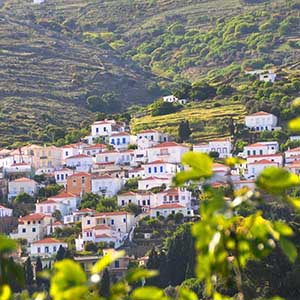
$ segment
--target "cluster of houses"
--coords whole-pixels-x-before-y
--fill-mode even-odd
[[[290,149],[280,154],[278,142],[274,141],[259,142],[245,146],[243,152],[237,154],[245,160],[232,170],[220,162],[224,158],[232,156],[233,147],[230,138],[215,139],[203,144],[186,145],[174,142],[168,134],[155,130],[145,130],[132,135],[125,123],[112,120],[95,121],[91,126],[91,135],[84,138],[82,142],[61,147],[33,145],[11,150],[5,149],[0,151],[1,182],[0,191],[9,203],[21,193],[26,193],[35,197],[42,185],[32,179],[34,175],[43,175],[53,179],[64,188],[60,193],[43,201],[35,201],[35,211],[28,215],[19,216],[17,229],[9,235],[16,239],[26,239],[28,243],[28,253],[32,256],[53,256],[61,246],[68,247],[66,243],[54,238],[53,234],[57,228],[64,228],[81,222],[81,232],[75,242],[77,251],[82,251],[88,242],[98,243],[103,242],[116,248],[122,246],[127,239],[131,239],[135,228],[141,216],[150,216],[151,218],[166,217],[170,215],[181,214],[188,220],[197,214],[198,202],[187,188],[177,188],[172,185],[172,177],[185,168],[180,162],[184,153],[191,151],[206,153],[216,152],[220,161],[213,164],[213,175],[209,182],[216,187],[227,185],[229,173],[236,189],[243,187],[254,188],[255,179],[261,171],[270,166],[283,166],[296,173],[300,174],[300,148]],[[98,212],[90,208],[79,209],[82,198],[86,193],[93,193],[105,197],[116,197],[119,210],[112,212]],[[245,126],[254,131],[277,130],[277,117],[267,112],[258,112],[246,117]],[[122,192],[126,182],[133,179],[137,180],[137,190]],[[131,203],[141,208],[142,215],[136,216],[125,209]],[[13,215],[13,209],[0,205],[0,218]],[[55,211],[59,211],[62,217],[59,221],[55,217]]]

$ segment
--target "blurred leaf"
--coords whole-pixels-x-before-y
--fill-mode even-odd
[[[236,164],[241,164],[245,162],[246,161],[240,158],[234,157],[229,157],[225,159],[225,164],[231,168],[235,167]]]
[[[300,107],[300,97],[296,98],[292,103],[292,106],[295,107]]]
[[[266,191],[271,194],[282,194],[288,189],[295,186],[299,185],[300,183],[299,177],[295,174],[291,173],[284,169],[275,167],[269,167],[264,170],[259,176],[256,183],[258,187]]]
[[[143,287],[137,288],[133,291],[131,295],[131,299],[136,300],[160,300],[167,299],[164,295],[164,291],[156,287],[152,287],[148,286],[149,287]]]
[[[79,300],[84,299],[88,292],[88,288],[84,285],[87,283],[87,278],[85,273],[79,264],[69,259],[65,259],[54,264],[54,273],[51,279],[50,296],[55,300]]]
[[[284,223],[279,221],[275,222],[274,223],[275,230],[277,230],[281,235],[286,236],[291,236],[293,235],[293,231],[291,227]]]
[[[198,299],[197,295],[191,290],[183,287],[181,289],[180,287],[179,294],[179,298],[178,296],[177,300],[196,300]]]
[[[100,273],[108,266],[113,262],[119,258],[125,255],[125,252],[123,251],[119,251],[115,252],[109,253],[103,257],[99,260],[97,262],[91,269],[92,274]]]
[[[154,277],[158,275],[159,274],[158,271],[154,270],[150,270],[138,268],[131,271],[127,274],[126,278],[129,283],[131,283],[142,280],[143,279]]]
[[[297,210],[300,209],[300,199],[295,198],[291,198],[289,197],[288,196],[287,201],[293,208]]]
[[[233,300],[234,298],[226,296],[223,295],[217,292],[215,292],[213,296],[213,300]]]
[[[288,126],[290,130],[295,131],[300,131],[300,117],[296,117],[298,118],[295,118],[290,121],[289,120]]]
[[[183,155],[182,160],[182,164],[187,165],[192,169],[178,173],[177,173],[174,179],[175,184],[177,185],[181,185],[190,180],[198,180],[208,178],[212,176],[212,170],[213,162],[212,160],[207,154],[191,152],[188,152]]]
[[[290,241],[286,239],[281,237],[279,241],[279,244],[281,248],[285,254],[289,259],[291,262],[295,262],[295,261],[297,257],[297,250],[294,244]]]
[[[1,286],[0,287],[0,300],[7,300],[11,299],[12,295],[11,289],[10,289],[9,285],[3,285]]]

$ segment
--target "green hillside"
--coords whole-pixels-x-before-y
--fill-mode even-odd
[[[35,141],[52,142],[74,129],[82,127],[82,121],[91,121],[93,112],[111,113],[125,110],[133,104],[146,104],[167,93],[173,92],[181,82],[189,82],[206,81],[216,87],[228,84],[238,91],[234,103],[248,109],[262,107],[262,101],[250,106],[245,99],[251,94],[256,99],[256,92],[248,89],[246,95],[243,86],[252,86],[252,81],[243,77],[244,67],[263,68],[293,64],[300,60],[300,5],[298,0],[287,1],[281,0],[272,1],[244,0],[190,0],[186,1],[172,0],[117,0],[113,1],[95,0],[46,0],[42,5],[34,5],[32,0],[2,0],[0,15],[0,134],[2,146],[17,141]],[[211,132],[213,137],[218,135],[218,129],[213,121],[204,131]],[[221,102],[221,117],[229,104],[225,100],[219,101],[211,97],[211,102]],[[146,126],[144,120],[137,120],[137,127],[153,127],[152,123]],[[263,100],[271,108],[277,106],[264,96]],[[188,116],[189,110],[179,113]],[[238,108],[236,115],[243,115]],[[226,99],[232,100],[226,94]],[[177,124],[176,117],[173,124]]]

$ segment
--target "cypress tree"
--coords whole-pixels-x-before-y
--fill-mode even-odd
[[[25,263],[25,267],[24,265],[25,271],[25,279],[26,285],[30,286],[30,285],[34,284],[33,283],[34,276],[33,269],[30,257],[28,257]]]
[[[106,268],[103,273],[102,278],[100,284],[100,293],[102,297],[108,298],[110,293],[110,276],[107,268]]]
[[[36,281],[37,284],[40,285],[42,284],[43,280],[40,278],[39,273],[42,272],[43,268],[41,259],[42,258],[38,257],[36,263],[35,269]]]
[[[178,128],[178,134],[180,142],[182,142],[189,139],[189,138],[191,134],[192,133],[190,129],[189,122],[188,120],[184,121],[181,121]]]
[[[159,270],[160,262],[160,258],[154,246],[151,250],[147,264],[147,269],[158,270]],[[155,277],[154,277],[147,279],[146,284],[148,285],[159,286],[160,282],[159,277],[157,276]]]
[[[63,260],[65,257],[65,253],[66,251],[64,247],[60,245],[60,246],[56,255],[56,256],[55,260],[58,261]]]

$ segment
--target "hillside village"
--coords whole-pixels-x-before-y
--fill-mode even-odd
[[[277,141],[265,141],[248,144],[236,156],[242,159],[231,169],[225,163],[225,159],[233,156],[233,145],[230,138],[215,139],[199,144],[176,143],[169,135],[154,129],[141,131],[135,135],[131,134],[129,126],[123,122],[106,119],[94,122],[91,126],[90,135],[77,143],[59,147],[51,146],[29,145],[15,149],[1,149],[0,154],[2,203],[0,209],[0,220],[1,228],[14,239],[23,241],[24,249],[18,254],[19,258],[28,255],[34,259],[38,256],[43,258],[44,264],[52,260],[62,248],[66,249],[72,245],[74,255],[81,263],[95,261],[98,256],[91,256],[87,249],[100,245],[106,251],[113,251],[131,243],[138,237],[151,242],[155,233],[136,231],[141,221],[155,219],[177,220],[178,224],[197,219],[199,204],[198,196],[202,188],[201,184],[181,187],[174,187],[172,179],[176,173],[188,167],[181,165],[181,159],[184,154],[190,151],[206,153],[214,157],[213,176],[209,182],[214,188],[226,188],[230,179],[235,189],[246,188],[253,191],[257,176],[266,168],[271,166],[284,167],[296,174],[300,174],[300,148],[289,149],[283,153],[279,153],[279,145]],[[272,131],[279,129],[276,116],[270,113],[259,111],[245,117],[244,126],[253,132]],[[89,207],[84,199],[97,195],[98,199],[108,199],[117,203],[116,207]],[[77,236],[71,241],[64,238],[57,238],[58,233],[80,226]],[[19,215],[18,204],[28,201],[33,203],[25,215]],[[41,190],[53,185],[58,187],[52,195],[40,194]],[[145,250],[137,259],[144,265],[147,259]],[[131,258],[127,256],[122,259],[120,271],[124,269],[124,263],[128,264]],[[300,136],[291,136],[290,140],[300,140]]]

